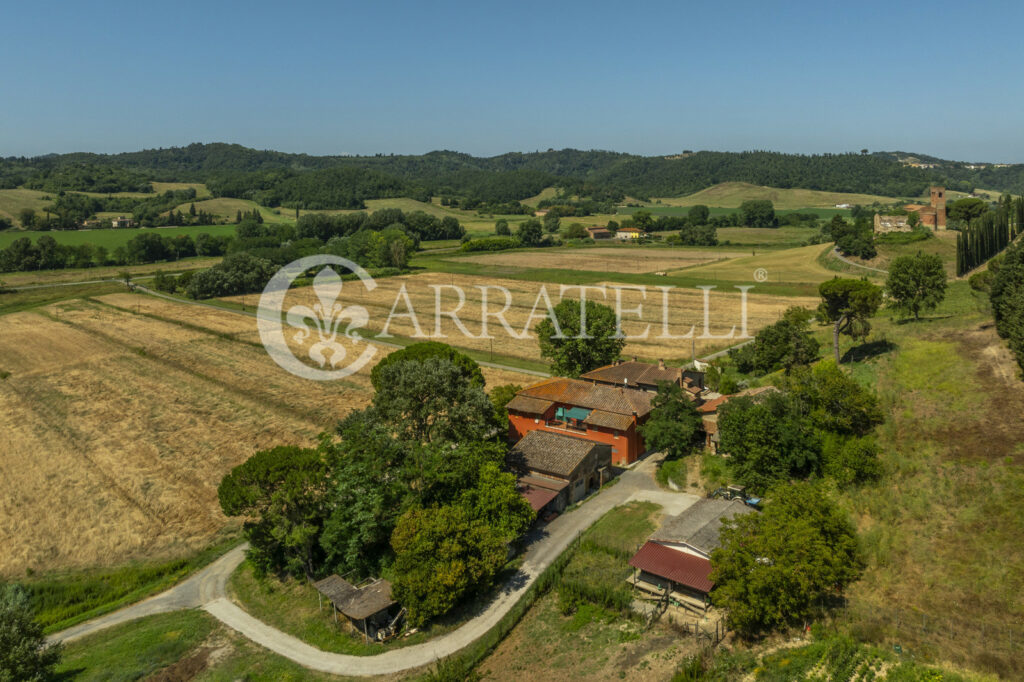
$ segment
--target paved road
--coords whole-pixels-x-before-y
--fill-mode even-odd
[[[834,247],[832,252],[838,259],[847,264],[857,267],[887,275],[889,271],[863,265],[850,260],[840,254],[838,247]]]
[[[659,456],[651,456],[620,476],[618,483],[594,496],[579,507],[558,517],[544,527],[532,532],[522,567],[478,614],[458,629],[425,643],[370,656],[353,656],[322,651],[254,618],[230,600],[226,585],[229,576],[243,560],[245,545],[237,547],[175,588],[142,602],[51,636],[52,640],[69,641],[110,626],[148,615],[182,609],[201,607],[229,627],[262,646],[307,668],[340,675],[367,676],[395,673],[430,665],[465,648],[499,622],[519,600],[537,577],[586,529],[613,507],[634,500],[648,500],[662,505],[667,513],[680,513],[699,499],[696,495],[663,491],[652,478]]]

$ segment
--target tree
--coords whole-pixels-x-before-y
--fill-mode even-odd
[[[507,415],[506,406],[523,387],[515,384],[506,384],[494,387],[489,394],[489,398],[495,410],[496,420],[498,424],[507,424]]]
[[[818,308],[818,317],[821,321],[833,324],[833,344],[836,363],[840,364],[839,338],[842,333],[855,339],[866,338],[870,331],[869,318],[876,313],[881,303],[882,289],[866,280],[859,280],[835,278],[819,284],[819,294],[823,298]]]
[[[645,231],[651,227],[654,221],[651,212],[646,210],[636,210],[631,216],[633,223],[633,225]]]
[[[813,313],[806,309],[798,307],[790,307],[784,314],[781,320],[758,331],[752,343],[730,350],[729,354],[741,372],[765,374],[784,368],[788,374],[795,366],[810,364],[819,357],[819,343],[809,330],[809,326]]]
[[[666,451],[669,458],[679,458],[690,454],[696,450],[700,443],[700,435],[702,427],[702,418],[696,410],[694,403],[676,382],[659,382],[656,394],[652,401],[652,409],[649,419],[640,428],[640,433],[648,447]]]
[[[574,377],[601,366],[609,364],[618,358],[626,342],[617,332],[617,323],[615,312],[609,307],[587,299],[584,307],[579,301],[565,299],[553,308],[556,324],[549,316],[540,321],[535,329],[538,339],[542,356],[550,360],[552,373],[561,376]],[[581,320],[581,308],[585,318]]]
[[[40,682],[54,678],[54,669],[61,657],[61,644],[47,644],[42,628],[34,619],[29,596],[25,589],[16,584],[0,585],[0,681]]]
[[[501,532],[490,528],[482,520],[478,520],[462,505],[453,504],[436,507],[410,509],[399,519],[391,538],[391,545],[395,555],[392,595],[407,609],[410,624],[419,627],[431,619],[446,614],[463,598],[487,588],[505,561],[507,549]]]
[[[433,341],[415,343],[387,355],[372,369],[370,378],[375,391],[383,390],[382,374],[386,368],[392,365],[410,360],[421,361],[431,358],[440,358],[450,360],[460,371],[461,377],[477,387],[484,387],[485,380],[478,363],[465,354],[446,344]]]
[[[743,224],[750,227],[767,228],[772,228],[777,226],[773,204],[770,200],[746,200],[741,203],[740,210]]]
[[[747,397],[732,398],[719,410],[718,425],[721,451],[730,455],[730,470],[737,481],[757,492],[763,492],[778,482],[796,478],[804,478],[819,473],[821,468],[821,442],[809,417],[803,415],[799,404],[786,394],[774,392],[757,401]]]
[[[1010,348],[1015,354],[1019,365],[1024,369],[1024,247],[1018,244],[1008,249],[992,280],[990,292],[990,299],[996,324],[996,329],[1000,336],[1007,339]],[[994,268],[990,263],[989,270]]]
[[[919,226],[921,221],[919,212],[913,211],[907,216],[907,225],[913,230]]]
[[[534,521],[536,515],[528,501],[521,495],[517,488],[517,479],[514,473],[502,471],[497,462],[489,461],[480,467],[476,485],[465,489],[459,500],[459,504],[467,509],[472,517],[483,522],[506,543],[511,543],[522,535]]]
[[[956,221],[965,224],[980,217],[991,210],[987,202],[979,198],[968,197],[952,202],[947,207],[947,218],[951,221]]]
[[[560,226],[560,219],[557,214],[550,212],[543,217],[543,224],[545,231],[551,234],[557,232]]]
[[[523,222],[518,226],[516,234],[523,244],[529,246],[534,246],[540,243],[543,235],[541,222],[535,219],[531,219]]]
[[[34,227],[36,219],[36,213],[34,209],[27,207],[20,209],[18,216],[18,220],[23,229],[29,230]]]
[[[859,576],[864,564],[857,551],[856,533],[850,521],[840,509],[820,488],[807,483],[795,483],[774,488],[763,512],[741,515],[725,522],[721,531],[721,546],[711,553],[713,597],[718,605],[727,609],[730,625],[744,635],[749,636],[789,625],[798,625],[813,617],[817,609],[828,600],[842,595],[843,590]]]
[[[710,210],[706,205],[698,204],[691,207],[688,213],[689,222],[693,225],[703,225],[707,224],[710,216]]]
[[[421,360],[408,360],[389,364],[378,374],[377,389],[371,408],[373,415],[391,428],[396,437],[402,440],[421,443],[434,442],[468,442],[481,440],[495,430],[494,410],[482,386],[467,376],[465,369],[446,358],[428,357]]]
[[[495,234],[502,236],[509,236],[511,233],[507,219],[498,219],[495,224]]]
[[[947,282],[943,261],[939,255],[917,253],[915,256],[899,256],[890,265],[886,286],[886,291],[892,299],[892,306],[898,310],[912,315],[918,321],[921,310],[934,310],[945,297]]]
[[[267,450],[259,451],[224,477],[218,488],[218,497],[225,515],[247,517],[244,527],[250,546],[248,557],[258,573],[276,572],[312,576],[323,560],[318,539],[327,514],[328,466],[321,449],[306,449],[293,446],[280,446]]]
[[[800,368],[787,376],[782,385],[802,407],[801,412],[809,416],[817,429],[846,436],[865,436],[885,419],[877,397],[844,371],[834,362],[830,360],[816,364],[813,368]]]
[[[580,223],[574,222],[563,228],[562,234],[565,239],[585,239],[589,237],[589,234],[584,226]]]

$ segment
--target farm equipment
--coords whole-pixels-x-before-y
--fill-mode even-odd
[[[721,487],[712,492],[710,498],[721,498],[727,500],[739,500],[751,507],[757,508],[761,504],[761,499],[756,497],[747,497],[744,486],[734,485],[730,485],[726,487]]]

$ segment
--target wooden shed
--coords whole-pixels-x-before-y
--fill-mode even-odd
[[[350,583],[338,575],[332,575],[313,583],[322,598],[326,597],[331,604],[336,618],[338,613],[344,615],[351,623],[354,628],[363,634],[365,639],[384,640],[395,634],[397,625],[405,609],[396,610],[397,602],[391,597],[391,583],[379,578],[359,587]]]

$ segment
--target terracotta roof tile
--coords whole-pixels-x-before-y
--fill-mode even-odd
[[[541,430],[534,430],[528,432],[512,449],[512,454],[522,456],[526,469],[568,478],[584,461],[589,454],[600,448],[610,448],[608,446],[579,438]]]
[[[652,394],[642,391],[620,388],[573,379],[561,378],[551,378],[522,390],[517,395],[597,410],[627,415],[632,415],[635,411],[641,419],[651,411]]]

